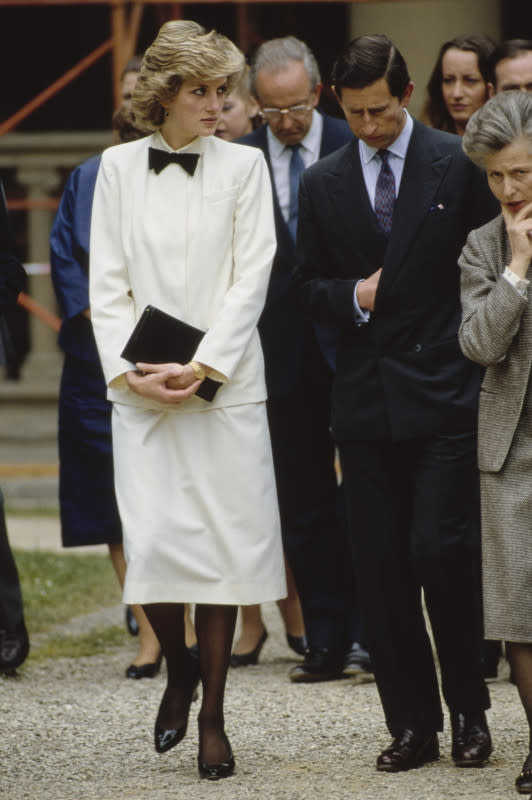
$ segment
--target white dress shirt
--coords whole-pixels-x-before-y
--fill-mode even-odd
[[[266,131],[269,151],[277,196],[284,219],[288,222],[290,201],[289,167],[293,149],[279,141],[268,126]],[[310,129],[302,141],[299,151],[306,168],[319,160],[323,127],[323,119],[320,113],[314,109]]]

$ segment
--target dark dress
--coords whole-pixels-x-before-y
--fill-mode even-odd
[[[62,310],[62,324],[58,341],[65,354],[59,398],[59,443],[60,477],[59,485],[62,541],[65,547],[84,545],[121,543],[122,531],[115,497],[111,437],[111,405],[106,398],[106,386],[90,321],[81,313],[89,307],[88,258],[93,193],[101,156],[95,156],[74,169],[67,182],[50,236],[52,281]]]

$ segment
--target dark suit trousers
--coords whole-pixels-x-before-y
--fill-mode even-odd
[[[476,463],[476,436],[472,432],[404,442],[343,441],[339,444],[346,496],[349,525],[362,612],[376,679],[387,723],[393,737],[406,727],[428,732],[443,729],[443,718],[435,666],[422,608],[422,589],[441,668],[443,694],[450,711],[477,711],[489,707],[489,695],[482,677],[481,664],[482,622],[480,580],[479,490]]]
[[[354,580],[342,504],[334,467],[334,447],[329,428],[331,374],[313,337],[308,337],[300,378],[294,390],[286,396],[268,399],[267,406],[280,511],[284,550],[292,570],[301,602],[307,637],[311,647],[344,651],[347,644],[361,640],[360,622],[354,596]]]
[[[0,629],[14,632],[20,627],[24,620],[23,615],[23,604],[18,574],[9,543],[6,527],[3,496],[0,490]]]

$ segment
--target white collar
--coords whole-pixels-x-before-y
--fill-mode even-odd
[[[321,138],[323,126],[323,118],[321,114],[314,109],[312,118],[312,122],[308,132],[300,143],[302,147],[312,153],[317,150],[318,154],[321,142]],[[287,148],[285,144],[279,141],[273,133],[268,124],[267,129],[267,134],[269,150],[272,160],[277,160]]]
[[[404,110],[406,117],[405,125],[399,135],[387,149],[392,154],[404,160],[406,156],[410,140],[413,130],[413,119],[405,108]],[[371,147],[365,143],[362,139],[359,139],[361,157],[366,165],[375,157],[378,152],[378,148]]]

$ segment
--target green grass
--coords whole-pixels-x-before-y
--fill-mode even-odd
[[[52,518],[59,518],[59,509],[55,506],[44,506],[26,507],[10,506],[8,502],[5,507],[5,515],[7,516],[31,518],[37,517]]]
[[[70,554],[59,554],[48,552],[16,550],[14,553],[19,573],[23,593],[26,624],[30,634],[44,632],[77,616],[120,603],[121,591],[109,557],[95,554],[80,555]]]
[[[114,625],[107,628],[94,630],[89,633],[78,636],[65,636],[51,635],[43,644],[36,648],[31,648],[28,660],[30,664],[58,658],[76,658],[95,655],[125,646],[129,638],[125,626]]]

